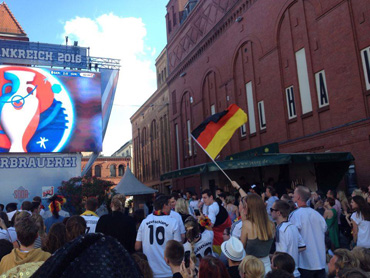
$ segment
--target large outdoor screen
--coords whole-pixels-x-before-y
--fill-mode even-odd
[[[35,152],[39,153],[46,152],[61,152],[65,153],[87,151],[100,152],[102,147],[101,87],[100,73],[84,72],[79,71],[13,66],[0,66],[0,152],[11,152],[18,153]]]

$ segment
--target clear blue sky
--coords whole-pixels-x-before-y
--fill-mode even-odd
[[[57,44],[65,44],[64,35],[69,35],[69,45],[77,38],[79,46],[90,47],[92,56],[121,59],[121,65],[120,76],[112,112],[103,144],[103,155],[110,155],[132,138],[130,118],[135,112],[156,90],[156,83],[155,60],[166,44],[166,24],[165,20],[167,0],[58,0],[5,0],[6,3],[32,42],[39,42]]]
[[[6,0],[5,2],[29,37],[31,41],[36,41],[48,43],[63,43],[59,37],[63,32],[64,22],[76,17],[81,17],[96,18],[103,14],[113,13],[118,16],[123,17],[131,17],[142,18],[147,30],[146,43],[158,50],[158,54],[164,48],[166,41],[165,17],[168,0],[107,0],[103,1],[99,0],[23,0]],[[119,36],[119,30],[117,30],[117,36]]]

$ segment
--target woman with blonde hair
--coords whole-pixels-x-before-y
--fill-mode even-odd
[[[344,213],[345,213],[349,212],[350,208],[350,206],[348,200],[344,191],[338,191],[337,194],[337,198],[340,202],[341,203],[341,207]]]
[[[45,227],[43,218],[38,214],[34,214],[30,217],[34,219],[37,225],[38,229],[38,237],[35,242],[34,247],[35,248],[41,248],[41,247],[46,239],[46,229]]]
[[[271,265],[269,257],[269,252],[273,243],[274,235],[275,232],[274,225],[269,219],[267,213],[265,205],[260,196],[256,194],[249,194],[249,195],[242,197],[240,204],[242,213],[246,214],[246,220],[242,222],[241,240],[244,246],[247,255],[252,255],[260,259],[264,264],[266,273],[271,270]]]
[[[235,197],[231,195],[228,195],[225,200],[226,205],[225,207],[227,211],[232,222],[237,218],[239,217],[239,212],[238,207],[234,205],[235,199]]]
[[[251,255],[247,255],[240,264],[238,268],[239,269],[239,273],[241,278],[263,278],[265,273],[265,270],[264,265],[261,260]]]
[[[188,203],[185,199],[181,198],[180,198],[176,201],[175,210],[175,211],[179,213],[182,219],[183,223],[184,223],[186,219],[190,216],[189,211],[189,207]]]

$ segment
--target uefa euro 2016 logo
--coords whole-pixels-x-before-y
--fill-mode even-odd
[[[44,69],[38,68],[31,68],[12,66],[0,66],[0,152],[57,152],[62,151],[64,146],[68,143],[74,124],[74,111],[72,101],[69,93],[57,78]]]

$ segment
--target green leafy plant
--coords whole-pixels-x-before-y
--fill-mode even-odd
[[[67,199],[67,203],[63,207],[72,214],[81,214],[84,210],[84,201],[89,197],[97,197],[100,206],[103,202],[109,207],[110,198],[108,198],[108,193],[110,189],[114,184],[113,182],[104,180],[94,177],[74,177],[67,181],[63,181],[61,186],[58,189],[59,194],[63,195]]]

